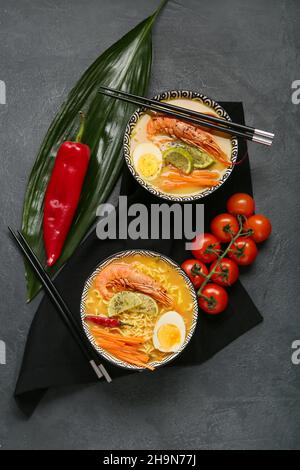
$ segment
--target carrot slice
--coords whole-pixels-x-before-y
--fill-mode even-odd
[[[114,356],[129,363],[154,370],[154,368],[150,366],[146,365],[149,360],[149,356],[143,353],[139,352],[128,352],[124,350],[117,350],[113,348],[108,348],[104,347],[104,349],[105,349]]]
[[[215,181],[207,179],[203,179],[203,180],[180,181],[176,182],[170,181],[164,180],[166,181],[161,181],[159,185],[162,189],[167,189],[171,190],[173,189],[184,188],[188,186],[189,186],[212,187],[217,185],[219,183]]]
[[[154,368],[148,365],[149,357],[148,355],[139,349],[146,339],[142,337],[125,337],[120,334],[107,331],[107,330],[100,327],[91,326],[90,331],[93,335],[97,344],[114,356],[131,364],[147,368],[154,371]]]
[[[207,175],[213,178],[217,178],[220,176],[218,172],[216,171],[210,170],[206,170],[196,169],[190,174],[194,177],[202,177],[206,175]]]
[[[194,170],[189,174],[184,174],[177,170],[173,169],[170,169],[161,174],[163,177],[174,178],[186,179],[190,179],[196,177],[201,177],[217,178],[219,177],[219,173],[217,171],[200,169]]]
[[[143,353],[138,350],[138,349],[128,346],[122,346],[114,345],[110,343],[107,343],[100,341],[96,343],[98,344],[105,349],[113,351],[118,351],[122,352],[122,351],[130,354]]]
[[[90,327],[90,330],[93,334],[113,339],[114,341],[117,340],[128,343],[144,343],[146,338],[142,337],[126,337],[118,333],[111,333],[106,330],[105,330],[100,327]]]
[[[120,359],[124,360],[124,361],[132,364],[135,365],[146,368],[153,371],[155,368],[149,365],[139,361],[130,357],[129,358],[125,355],[123,355],[119,357]]]

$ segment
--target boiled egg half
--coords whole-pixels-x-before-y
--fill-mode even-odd
[[[162,352],[176,352],[180,349],[183,344],[185,340],[186,334],[186,327],[184,321],[182,317],[178,312],[174,311],[170,311],[163,314],[158,320],[155,325],[153,335],[153,344],[155,348]]]
[[[163,160],[162,153],[156,145],[152,143],[141,143],[136,146],[133,152],[133,163],[136,170],[139,175],[143,178],[147,180],[152,180],[156,178],[159,174],[161,170]]]

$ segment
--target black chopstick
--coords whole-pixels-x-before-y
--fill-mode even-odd
[[[167,103],[134,95],[107,87],[101,86],[98,92],[106,96],[112,97],[116,99],[134,104],[140,107],[148,108],[155,111],[160,112],[185,120],[194,124],[209,128],[235,136],[244,138],[249,140],[255,142],[270,146],[271,145],[274,134],[264,131],[228,121],[222,119],[217,117],[211,116]]]
[[[26,240],[22,234],[17,230],[17,234],[9,227],[8,227],[20,249],[27,259],[39,278],[49,296],[55,305],[62,319],[66,325],[94,371],[98,379],[100,379],[104,376],[107,382],[111,382],[111,378],[102,364],[96,364],[99,358],[97,354],[87,342],[82,330],[72,314],[70,310],[38,259]]]
[[[226,125],[228,128],[241,130],[247,132],[251,135],[255,134],[272,140],[274,138],[274,134],[269,132],[258,129],[238,123],[227,121],[216,116],[207,115],[207,114],[184,108],[168,103],[164,102],[162,103],[164,108],[172,111],[176,111],[182,114],[186,114],[198,118],[203,119],[209,122],[213,122],[221,124],[222,126]],[[101,89],[134,99],[137,99],[141,101],[145,104],[149,103],[155,105],[162,102],[157,100],[132,94],[130,93],[104,86],[100,86]]]

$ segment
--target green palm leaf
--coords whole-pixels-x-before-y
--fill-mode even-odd
[[[87,119],[82,141],[91,147],[91,158],[78,209],[68,236],[60,259],[48,272],[53,276],[72,254],[95,220],[97,206],[107,199],[117,180],[122,164],[122,136],[127,122],[133,110],[132,105],[100,95],[97,91],[100,85],[104,85],[141,95],[147,91],[152,59],[152,50],[151,29],[157,15],[167,1],[163,1],[156,12],[138,25],[101,55],[88,69],[70,93],[66,101],[54,119],[45,137],[31,172],[25,196],[22,223],[22,232],[41,261],[45,261],[45,257],[42,226],[44,196],[58,148],[63,141],[74,139],[78,126],[78,113],[81,109],[86,113]],[[27,284],[27,296],[29,302],[42,287],[27,263],[25,269]]]

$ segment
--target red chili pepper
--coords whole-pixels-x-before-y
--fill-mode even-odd
[[[95,324],[102,326],[111,328],[115,327],[119,327],[127,324],[119,320],[114,318],[110,318],[101,316],[87,315],[85,318],[86,321],[89,321]]]
[[[53,170],[49,181],[45,196],[44,209],[43,228],[45,247],[47,258],[47,265],[52,266],[60,256],[64,243],[68,233],[79,202],[82,187],[88,166],[90,157],[90,146],[80,143],[84,127],[84,115],[80,112],[81,120],[81,124],[75,142],[67,141],[61,144],[56,157]]]

